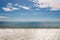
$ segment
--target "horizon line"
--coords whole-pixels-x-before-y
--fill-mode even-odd
[[[17,21],[15,22],[23,21],[21,22],[26,21],[60,21],[60,20],[0,20],[1,21]]]

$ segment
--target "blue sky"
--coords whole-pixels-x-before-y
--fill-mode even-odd
[[[0,21],[3,20],[13,20],[26,21],[24,20],[29,21],[55,21],[55,20],[59,21],[60,19],[60,6],[59,3],[60,5],[60,0],[56,0],[58,1],[54,0],[53,1],[51,0],[47,1],[49,0],[0,0]]]

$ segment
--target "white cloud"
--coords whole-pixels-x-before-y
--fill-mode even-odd
[[[1,8],[5,11],[12,11],[19,10],[19,8],[13,7],[11,8],[7,7],[6,7]]]
[[[30,7],[24,6],[19,5],[18,7],[19,7],[26,10],[30,10]]]
[[[14,4],[14,6],[19,6],[19,4]]]
[[[39,9],[34,9],[37,10],[41,10]]]
[[[4,16],[0,16],[0,19],[4,19],[9,17]]]
[[[13,11],[9,8],[7,8],[3,7],[2,9],[5,11]]]
[[[11,3],[9,3],[6,5],[13,6],[13,4]]]
[[[35,3],[35,5],[41,8],[44,8],[51,7],[50,11],[51,10],[60,10],[60,0],[29,0]]]
[[[2,8],[4,11],[12,11],[19,10],[19,8],[17,7],[13,7],[15,6],[11,3],[8,3],[7,6]],[[15,5],[17,5],[16,3]]]
[[[19,10],[19,8],[13,7],[12,10]]]
[[[30,10],[30,7],[24,6],[22,6],[18,4],[8,3],[7,6],[2,8],[4,11],[11,11],[20,10],[20,8],[27,10]]]

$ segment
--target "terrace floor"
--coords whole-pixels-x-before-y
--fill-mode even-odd
[[[60,29],[0,29],[0,40],[60,40]]]

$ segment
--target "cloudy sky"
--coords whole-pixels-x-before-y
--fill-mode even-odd
[[[49,21],[53,20],[53,21],[57,20],[58,22],[60,19],[60,0],[0,0],[0,21],[3,20],[17,20],[21,21],[19,20],[25,21],[23,20],[30,21],[42,21],[40,20],[45,21]]]

